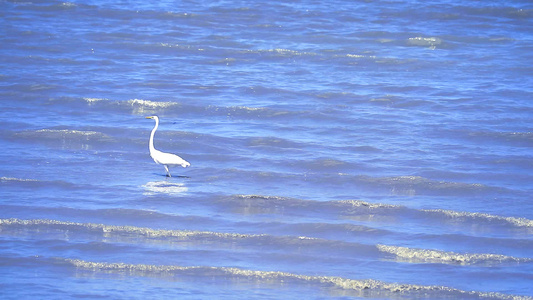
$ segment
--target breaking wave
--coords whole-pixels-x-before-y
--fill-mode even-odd
[[[97,145],[111,143],[114,141],[112,137],[103,133],[95,131],[91,131],[67,129],[40,129],[38,130],[31,130],[19,132],[14,134],[18,138],[32,142],[37,141],[46,144],[52,144],[64,148],[74,148],[87,150],[92,149]]]
[[[339,241],[305,236],[282,236],[266,234],[250,234],[184,230],[170,230],[131,226],[124,226],[39,219],[28,220],[14,219],[0,219],[0,231],[6,232],[37,231],[43,236],[47,234],[63,236],[66,231],[73,238],[76,234],[84,236],[91,234],[96,241],[105,237],[109,242],[116,241],[138,243],[172,243],[178,241],[186,241],[205,245],[210,243],[219,247],[231,247],[254,248],[259,246],[263,250],[269,249],[276,250],[294,248],[301,252],[301,247],[305,247],[305,251],[319,253],[327,249],[331,256],[342,255],[348,252],[353,252],[363,256],[387,259],[383,254],[393,254],[396,260],[417,263],[423,262],[470,265],[492,265],[504,263],[521,263],[532,262],[533,258],[520,258],[497,254],[459,253],[436,250],[410,248],[378,244],[374,246],[359,243]],[[332,229],[344,228],[340,226]],[[361,228],[354,228],[359,232]]]
[[[11,177],[0,177],[0,182],[4,182],[2,181],[9,182],[38,182],[38,180],[32,179],[15,178]]]
[[[236,195],[225,198],[224,202],[233,203],[238,200],[245,200],[247,202],[238,204],[249,206],[254,205],[259,207],[274,206],[283,206],[287,208],[296,208],[300,211],[307,208],[311,211],[322,208],[324,212],[333,210],[342,216],[346,216],[362,214],[371,211],[373,215],[395,215],[408,214],[412,216],[435,221],[435,217],[439,219],[450,219],[454,221],[465,222],[471,222],[475,221],[476,224],[491,223],[509,225],[517,227],[529,228],[533,228],[533,220],[524,218],[508,217],[476,212],[464,212],[440,209],[415,209],[400,205],[380,203],[375,203],[359,200],[341,200],[327,201],[305,200],[292,198],[273,196],[249,195]]]
[[[405,297],[454,298],[466,298],[509,299],[519,300],[532,298],[525,296],[517,296],[500,293],[488,292],[467,291],[441,286],[429,286],[410,284],[391,283],[370,279],[359,280],[330,276],[312,276],[289,273],[290,272],[248,270],[239,268],[196,266],[155,265],[99,262],[95,262],[73,259],[56,258],[57,262],[71,265],[77,269],[95,272],[114,272],[121,273],[125,272],[137,276],[158,276],[172,278],[177,277],[200,276],[206,276],[223,280],[230,280],[235,279],[248,280],[257,284],[266,283],[291,284],[309,284],[322,287],[346,290],[358,293],[367,297],[394,297],[401,296]]]
[[[533,258],[520,258],[496,254],[461,253],[449,252],[436,250],[422,249],[383,245],[377,245],[378,250],[383,252],[392,254],[400,260],[409,262],[418,263],[423,262],[434,263],[458,264],[465,265],[482,264],[491,266],[495,264],[506,263],[519,263],[532,262]]]
[[[430,210],[420,210],[423,212],[436,215],[444,216],[451,219],[455,220],[482,221],[490,222],[492,221],[510,224],[514,226],[520,227],[533,228],[533,220],[528,219],[524,218],[510,217],[506,217],[488,214],[484,213],[472,212],[462,212],[440,209],[434,209]]]
[[[290,114],[305,115],[310,112],[300,111],[291,112],[284,110],[276,109],[265,107],[255,107],[239,105],[232,106],[202,105],[187,104],[173,101],[158,101],[141,99],[119,100],[113,100],[102,98],[92,98],[86,97],[81,100],[90,105],[100,105],[108,109],[117,108],[115,109],[126,110],[134,114],[158,114],[163,113],[167,115],[197,114],[219,116],[242,118],[276,118],[285,117]]]
[[[121,226],[87,223],[81,223],[64,221],[50,220],[43,220],[39,219],[33,220],[9,219],[0,219],[0,226],[16,226],[37,227],[41,229],[48,227],[51,229],[68,230],[75,230],[75,229],[95,232],[96,233],[104,233],[108,236],[113,233],[122,234],[132,234],[137,236],[154,237],[169,237],[184,238],[205,237],[230,238],[251,238],[263,235],[250,235],[227,233],[220,233],[204,231],[167,230],[162,230],[130,226]]]
[[[63,236],[66,231],[71,236],[77,235],[84,236],[91,234],[95,240],[104,238],[110,242],[118,241],[132,243],[155,243],[171,243],[179,241],[186,241],[206,245],[210,244],[217,248],[237,247],[253,249],[258,247],[262,250],[278,251],[282,249],[303,249],[310,253],[322,253],[328,248],[330,255],[343,256],[346,251],[354,251],[363,255],[374,256],[378,254],[375,246],[303,236],[283,236],[264,234],[250,234],[184,230],[170,230],[131,226],[122,226],[87,223],[80,223],[64,221],[39,219],[30,220],[12,219],[0,219],[0,230],[6,232],[29,232],[34,231],[39,232],[43,237],[46,233],[54,237]]]

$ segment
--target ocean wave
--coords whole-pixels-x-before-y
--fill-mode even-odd
[[[28,227],[29,229],[37,227],[40,230],[45,230],[47,227],[51,229],[68,230],[75,233],[76,229],[84,231],[91,231],[97,234],[105,234],[108,238],[113,234],[120,236],[127,234],[139,237],[156,238],[200,239],[204,241],[210,240],[237,240],[242,241],[248,239],[254,239],[262,238],[266,241],[269,240],[274,244],[292,244],[311,240],[323,243],[325,240],[302,236],[293,237],[287,236],[273,236],[265,234],[250,234],[228,233],[205,231],[173,230],[155,229],[143,227],[110,225],[90,223],[81,223],[64,221],[40,219],[26,220],[11,218],[13,219],[0,219],[0,226],[17,226]]]
[[[462,140],[466,140],[470,142],[475,141],[479,143],[485,143],[491,145],[507,145],[517,147],[529,147],[533,146],[533,132],[529,131],[492,131],[470,130],[460,130],[442,129],[441,134],[445,134],[448,136]],[[520,110],[525,113],[528,108],[516,108]],[[478,107],[474,108],[478,110]]]
[[[345,61],[346,64],[350,65],[362,63],[367,63],[385,65],[402,65],[412,63],[416,60],[411,59],[407,59],[387,57],[364,54],[346,53],[343,51],[326,50],[318,52],[301,51],[279,48],[274,49],[258,50],[236,50],[237,54],[241,53],[246,54],[259,54],[262,60],[271,58],[275,59],[280,58],[286,59],[287,58],[311,60],[320,60],[325,61],[334,59],[336,60]],[[432,44],[438,44],[442,41],[439,39]],[[431,38],[423,40],[428,42],[430,42]],[[352,98],[360,95],[352,94]]]
[[[109,136],[100,132],[93,131],[89,131],[66,129],[42,129],[38,130],[26,131],[15,133],[15,135],[27,138],[37,138],[50,139],[57,140],[58,138],[65,139],[69,139],[76,140],[74,139],[83,140],[95,139],[104,140],[112,140]]]
[[[517,217],[507,217],[484,213],[474,212],[467,212],[439,209],[417,209],[411,208],[401,205],[382,203],[376,203],[359,200],[338,200],[326,201],[306,200],[294,198],[275,196],[253,195],[234,195],[225,197],[218,201],[230,206],[245,206],[249,210],[253,207],[259,212],[266,210],[273,207],[288,209],[294,209],[300,213],[307,211],[310,213],[318,210],[324,213],[328,212],[340,216],[345,217],[364,216],[371,215],[375,220],[392,216],[400,217],[403,215],[408,215],[422,222],[435,222],[436,220],[440,223],[442,219],[447,220],[451,219],[456,222],[461,222],[466,224],[471,223],[478,225],[490,225],[494,224],[499,225],[509,225],[514,227],[527,228],[533,228],[533,220]]]
[[[168,108],[174,106],[179,105],[179,103],[173,102],[166,102],[154,101],[139,99],[132,99],[125,102],[132,106],[136,106],[148,108]]]
[[[68,190],[74,190],[82,188],[86,188],[90,186],[86,184],[83,185],[70,183],[70,182],[59,180],[41,180],[26,178],[2,177],[0,177],[0,184],[8,184],[19,185],[26,188],[60,188]]]
[[[32,142],[40,142],[48,145],[48,144],[65,149],[70,148],[74,148],[86,150],[90,150],[96,145],[102,143],[108,143],[114,141],[112,137],[103,133],[95,131],[78,130],[70,129],[42,129],[38,130],[31,130],[13,133],[13,136],[18,139],[28,140]]]
[[[43,135],[48,137],[49,136],[53,138],[54,137],[58,135],[65,136],[76,136],[95,137],[108,137],[104,134],[99,132],[91,131],[67,130],[69,129],[58,130],[50,129],[42,129],[35,131],[35,132]]]
[[[174,107],[178,107],[181,105],[175,102],[161,101],[163,102],[138,99],[132,99],[125,102],[127,105],[133,107],[132,112],[135,114],[141,114],[152,113],[158,111],[163,111]]]
[[[408,38],[408,44],[411,45],[415,46],[428,47],[428,48],[433,50],[435,49],[443,43],[442,39],[441,39],[437,37],[416,37],[412,38]]]
[[[368,297],[396,297],[401,296],[405,297],[444,298],[461,298],[466,297],[479,298],[524,300],[533,298],[525,296],[517,296],[500,293],[490,292],[466,291],[443,286],[428,286],[412,284],[391,283],[370,279],[360,280],[329,276],[312,276],[276,271],[262,271],[225,267],[195,266],[155,265],[87,261],[78,259],[60,258],[54,258],[57,263],[70,265],[80,270],[95,272],[110,272],[125,273],[135,276],[157,276],[171,278],[193,276],[216,278],[224,280],[242,279],[257,283],[276,283],[285,285],[290,284],[309,284],[321,287],[333,288],[352,291]]]
[[[222,233],[203,231],[169,230],[162,230],[131,226],[125,226],[109,225],[90,223],[83,223],[64,221],[40,219],[26,220],[11,218],[13,219],[0,219],[0,226],[12,226],[37,227],[44,230],[47,226],[52,229],[67,230],[75,230],[75,229],[91,231],[97,233],[104,233],[108,236],[113,233],[122,234],[132,234],[138,236],[143,236],[152,238],[157,237],[171,237],[182,238],[205,237],[211,237],[232,239],[237,238],[252,238],[261,236],[263,235],[251,235],[231,233]]]
[[[318,53],[310,52],[304,52],[295,50],[279,48],[274,49],[262,50],[257,51],[262,54],[272,54],[276,56],[286,57],[301,56],[316,56],[317,54]]]
[[[11,177],[0,177],[0,182],[6,181],[7,182],[39,182],[38,180],[32,179],[15,178]]]
[[[85,97],[81,99],[85,100],[85,101],[90,104],[102,101],[108,101],[108,99],[104,98],[97,98]]]
[[[406,65],[415,63],[418,60],[406,58],[397,58],[378,56],[373,55],[351,54],[339,54],[334,56],[335,58],[341,59],[346,58],[349,60],[346,61],[348,65],[355,64],[370,65],[377,64],[375,65],[395,66]],[[390,42],[389,40],[385,42]]]
[[[439,209],[426,209],[420,211],[435,215],[439,215],[456,220],[482,221],[495,222],[493,221],[507,223],[518,227],[522,227],[533,228],[533,220],[528,219],[524,218],[510,217],[505,217],[501,216],[475,212],[462,212],[449,210]]]
[[[118,100],[111,100],[103,98],[92,98],[86,97],[81,99],[86,103],[90,105],[101,105],[103,109],[118,109],[128,111],[134,115],[157,114],[173,115],[192,114],[197,114],[228,117],[249,119],[280,118],[290,116],[296,116],[305,115],[309,112],[303,111],[292,111],[263,107],[258,107],[238,105],[232,106],[202,105],[193,105],[180,102],[170,101],[158,101],[142,99]]]
[[[469,194],[478,194],[500,192],[504,189],[489,186],[477,183],[468,183],[445,181],[437,181],[419,176],[405,176],[383,177],[358,176],[354,177],[350,176],[345,176],[345,180],[352,180],[354,182],[372,186],[379,189],[387,189],[391,194],[398,195],[407,195],[411,196],[423,194],[427,194],[431,195],[436,194],[458,194],[462,195]]]
[[[36,11],[49,12],[62,12],[68,10],[77,8],[78,6],[77,4],[70,2],[59,2],[51,4],[42,4],[34,2],[28,1],[29,2],[20,1],[16,1],[17,5],[19,5],[23,6],[27,9],[31,9]]]
[[[216,232],[208,231],[175,230],[157,229],[143,227],[110,225],[90,223],[81,223],[65,221],[41,219],[26,220],[13,218],[11,219],[0,219],[0,230],[5,233],[15,230],[17,234],[23,231],[36,231],[42,236],[48,233],[54,236],[64,236],[63,232],[68,232],[71,239],[78,234],[86,237],[88,233],[94,235],[94,239],[104,238],[111,242],[116,241],[132,243],[153,243],[157,240],[158,245],[163,242],[169,244],[186,241],[190,243],[197,243],[205,246],[209,244],[216,248],[237,247],[251,249],[259,247],[263,251],[276,251],[294,249],[294,251],[313,253],[323,253],[326,248],[331,256],[337,255],[342,258],[348,250],[364,255],[374,256],[378,254],[374,245],[338,241],[299,235],[290,236],[286,235],[254,234]]]
[[[523,19],[530,18],[533,14],[533,9],[526,9],[508,6],[503,6],[498,6],[477,7],[469,6],[460,6],[459,8],[465,13],[474,15],[504,18],[515,19]]]
[[[337,201],[332,201],[333,204],[340,204],[343,206],[347,206],[351,208],[357,208],[362,207],[360,208],[377,209],[401,209],[405,207],[402,207],[404,206],[379,203],[374,203],[358,200],[341,200]]]
[[[42,237],[48,234],[64,236],[64,232],[68,232],[71,240],[78,234],[86,238],[88,233],[94,236],[95,241],[105,237],[109,242],[116,241],[134,243],[172,243],[185,241],[204,245],[211,244],[217,247],[231,247],[250,248],[261,247],[262,252],[268,249],[275,251],[282,249],[297,249],[301,254],[304,248],[306,253],[321,253],[326,248],[331,256],[338,255],[342,256],[349,252],[357,253],[361,256],[379,257],[384,253],[394,255],[398,260],[414,263],[436,263],[470,265],[493,265],[505,263],[525,263],[532,262],[533,258],[522,258],[496,254],[463,253],[449,252],[437,250],[411,248],[379,244],[375,245],[341,241],[301,235],[302,231],[324,231],[329,236],[333,234],[339,234],[338,230],[359,235],[368,232],[373,236],[391,233],[380,230],[374,230],[368,227],[354,226],[347,224],[334,225],[330,224],[299,224],[285,225],[285,232],[289,230],[299,234],[297,235],[283,235],[230,233],[206,231],[176,230],[156,229],[144,227],[111,225],[40,219],[34,219],[28,220],[13,218],[9,219],[0,219],[0,229],[5,235],[14,230],[16,233],[37,231]]]
[[[425,249],[421,249],[383,245],[377,245],[378,250],[383,252],[392,254],[402,261],[417,263],[423,262],[434,263],[443,263],[467,265],[480,264],[491,266],[495,264],[506,263],[519,263],[532,262],[533,258],[521,258],[496,254],[459,253]]]
[[[267,147],[286,148],[290,148],[299,149],[302,145],[303,144],[297,142],[277,137],[273,137],[271,136],[269,137],[252,137],[247,139],[247,142],[249,146],[254,147]]]
[[[491,142],[499,141],[512,144],[516,146],[530,147],[533,146],[533,132],[488,132],[472,131],[467,133],[466,139],[467,137],[470,141],[473,137],[482,141]]]
[[[170,109],[182,107],[182,104],[178,102],[166,101],[157,101],[141,99],[115,100],[104,98],[84,97],[80,99],[91,106],[95,105],[99,105],[103,108],[114,109],[118,108],[119,109],[129,110],[132,114],[146,114],[151,113],[162,112]],[[65,100],[70,101],[70,98]]]

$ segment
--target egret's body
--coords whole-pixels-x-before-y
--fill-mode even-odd
[[[158,128],[159,124],[159,118],[156,116],[150,116],[146,119],[154,119],[156,123],[154,127],[151,132],[149,143],[149,147],[150,155],[157,164],[163,165],[166,171],[168,177],[172,177],[169,171],[169,166],[181,166],[185,168],[191,165],[186,161],[178,155],[163,152],[155,149],[154,144],[154,137],[155,133]]]

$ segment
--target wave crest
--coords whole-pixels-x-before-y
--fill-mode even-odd
[[[364,297],[372,296],[391,297],[399,294],[403,296],[439,298],[449,298],[474,297],[500,299],[532,299],[526,296],[518,296],[489,292],[465,291],[443,286],[428,286],[411,284],[389,283],[371,279],[365,279],[361,280],[330,276],[312,276],[276,271],[262,271],[223,267],[193,266],[156,265],[98,262],[94,262],[75,259],[66,259],[58,258],[57,262],[71,265],[77,268],[97,272],[128,272],[133,275],[148,276],[158,275],[166,277],[187,276],[206,276],[224,279],[243,279],[258,282],[256,283],[276,282],[280,284],[308,284],[351,291]]]
[[[486,264],[491,265],[501,263],[520,263],[533,261],[531,258],[520,258],[496,254],[461,253],[450,252],[435,250],[410,248],[404,247],[381,245],[376,245],[379,251],[392,254],[398,258],[410,262],[418,263],[419,262],[442,263],[460,264],[464,265],[479,264]]]
[[[424,210],[420,210],[423,212],[442,215],[453,219],[464,220],[474,220],[497,221],[504,222],[519,227],[533,227],[533,220],[528,219],[524,218],[514,217],[506,217],[488,214],[484,213],[472,212],[463,212],[455,211],[440,209],[428,209]]]
[[[38,219],[31,220],[11,219],[0,219],[0,226],[60,226],[64,229],[72,230],[76,228],[107,233],[135,234],[136,235],[148,237],[171,237],[182,238],[205,237],[212,237],[233,239],[234,238],[251,238],[265,235],[242,234],[234,233],[224,233],[204,231],[171,230],[165,230],[146,228],[142,227],[128,226],[109,225],[90,223],[81,223],[65,221]]]
[[[38,180],[32,179],[15,178],[11,177],[0,177],[0,182],[6,181],[17,182],[39,182]]]
[[[436,218],[440,219],[439,222],[443,220],[450,220],[466,223],[484,224],[488,225],[492,224],[525,228],[533,228],[533,220],[520,217],[506,217],[486,213],[472,212],[466,212],[438,209],[417,209],[411,208],[401,205],[369,202],[360,200],[340,200],[326,201],[306,200],[286,197],[257,195],[234,195],[221,199],[226,205],[241,206],[245,206],[248,208],[261,208],[278,207],[297,209],[299,213],[310,213],[316,210],[327,211],[345,217],[361,216],[366,215],[371,211],[373,217],[384,217],[404,214],[407,213],[423,221],[435,222]]]

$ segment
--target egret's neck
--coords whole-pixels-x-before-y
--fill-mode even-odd
[[[155,119],[156,123],[152,131],[151,132],[149,144],[149,150],[151,154],[154,150],[155,152],[154,141],[154,136],[157,129],[158,129],[159,121],[158,119]]]

